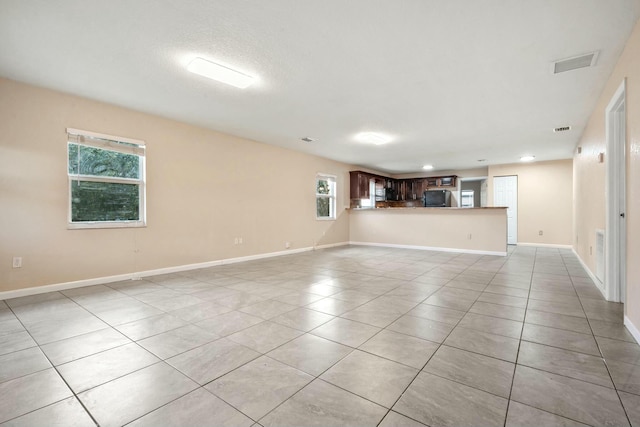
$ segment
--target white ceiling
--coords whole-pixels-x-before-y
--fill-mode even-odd
[[[537,160],[570,158],[598,97],[640,13],[640,0],[133,0],[0,0],[0,76],[168,117],[256,140],[392,173],[415,172],[428,162],[438,169],[461,169],[515,162],[524,154],[534,154]],[[242,91],[186,72],[185,65],[195,56],[221,61],[259,78],[258,83]],[[597,66],[556,75],[551,74],[551,61],[598,50]],[[361,131],[378,131],[393,136],[393,142],[383,146],[364,145],[352,137]],[[571,132],[553,134],[553,127],[572,125]],[[307,135],[318,140],[309,144],[299,140]]]

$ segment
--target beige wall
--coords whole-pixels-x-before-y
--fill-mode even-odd
[[[598,163],[597,154],[606,151],[605,120],[605,109],[622,81],[626,78],[626,128],[627,144],[626,150],[627,170],[627,216],[627,303],[625,307],[626,315],[636,328],[640,327],[640,239],[640,54],[640,21],[635,27],[618,62],[601,95],[578,145],[582,148],[582,152],[574,156],[575,172],[575,232],[578,240],[574,243],[575,250],[591,271],[595,273],[595,259],[588,249],[594,245],[595,229],[605,229],[605,163]]]
[[[350,242],[452,249],[463,251],[482,251],[506,254],[506,209],[478,209],[412,208],[403,209],[390,209],[354,210],[350,212]]]
[[[424,171],[420,173],[403,174],[399,174],[393,175],[394,178],[401,179],[406,179],[418,177],[441,176],[457,175],[460,178],[475,178],[484,177],[488,175],[488,167],[481,167],[481,168],[453,170]]]
[[[166,119],[6,80],[0,78],[0,201],[0,291],[17,289],[281,251],[285,251],[285,242],[291,242],[291,249],[348,241],[348,216],[349,166],[344,164],[231,136]],[[147,227],[138,229],[67,230],[66,225],[68,210],[68,184],[66,172],[66,127],[144,140],[147,145]],[[315,177],[318,172],[336,175],[339,198],[337,221],[316,221],[315,216]],[[23,268],[12,269],[12,256],[23,256]],[[243,237],[244,245],[233,245],[234,237]]]
[[[557,245],[572,245],[572,192],[573,172],[572,159],[564,160],[489,166],[488,190],[487,201],[489,206],[493,206],[493,178],[497,176],[518,175],[518,243],[546,244]],[[543,230],[543,236],[539,235],[539,230]]]

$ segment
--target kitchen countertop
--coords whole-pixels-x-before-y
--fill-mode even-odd
[[[345,209],[358,211],[381,210],[396,210],[427,209],[450,210],[472,210],[495,209],[507,209],[507,207],[472,207],[474,208],[462,207],[379,207],[349,208],[349,207]]]

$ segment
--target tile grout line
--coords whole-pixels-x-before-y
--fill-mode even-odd
[[[596,337],[591,326],[591,322],[585,311],[583,305],[582,300],[579,296],[578,298],[580,305],[585,313],[586,318],[593,338],[600,353],[601,359],[606,369],[619,401],[621,407],[629,425],[632,425],[631,420],[628,414],[625,406],[623,402],[616,384],[614,380],[601,348],[600,344],[596,338]],[[570,277],[571,282],[575,292],[575,285],[571,276]],[[565,265],[566,268],[566,262]]]
[[[458,327],[462,319],[469,313],[469,309],[468,309],[463,313],[465,313],[463,317],[457,321],[455,325],[451,328],[451,330],[444,339],[441,343],[435,343],[439,345],[438,346],[436,350],[432,354],[427,361],[423,366],[422,369],[418,370],[418,372],[414,378],[400,395],[400,396],[394,403],[391,407],[386,413],[385,416],[390,412],[391,412],[393,407],[404,394],[409,387],[415,380],[433,357],[438,350],[444,345],[444,342],[454,329]],[[384,274],[389,274],[389,272],[385,272],[387,273],[382,273],[378,276],[370,276],[373,277],[383,277],[390,280],[396,280],[401,281],[406,283],[404,283],[399,285],[389,290],[384,293],[377,296],[372,300],[365,302],[362,304],[358,306],[353,308],[352,310],[356,309],[358,307],[383,296],[386,296],[393,297],[387,294],[394,291],[396,289],[410,283],[421,283],[419,282],[414,282],[413,280],[405,279],[400,279],[392,277],[390,277]],[[514,364],[514,370],[517,365],[517,360],[519,356],[520,347],[522,340],[522,336],[525,323],[526,315],[527,310],[531,292],[531,285],[533,278],[533,270],[532,272],[529,287],[526,307],[525,308],[525,319],[523,319],[522,326],[520,332],[520,337],[518,345],[518,349],[517,354],[516,361]],[[447,284],[456,279],[465,272],[471,269],[474,264],[478,263],[481,260],[479,259],[474,262],[474,263],[467,265],[465,269],[457,272],[457,275],[450,279],[442,285],[439,285],[438,288],[437,292],[444,288]],[[360,350],[359,348],[355,348],[351,347],[353,349],[352,350],[331,366],[317,376],[314,377],[314,379],[319,379],[322,381],[327,382],[318,377],[322,375],[333,366],[338,363],[356,350],[367,352],[364,350]],[[394,322],[399,318],[405,316],[407,316],[410,311],[414,309],[419,305],[424,303],[425,300],[429,298],[429,296],[428,296],[423,299],[415,304],[413,306],[410,310],[405,312],[398,317],[398,318],[394,320]],[[278,407],[283,404],[300,391],[306,387],[314,381],[315,380],[311,380],[308,384],[303,387],[291,396],[279,404],[276,408],[272,409],[269,413],[276,409]],[[311,330],[309,331],[299,331],[302,332],[302,334],[284,343],[279,345],[276,349],[302,336],[311,332]],[[383,331],[383,330],[387,330],[387,328],[392,322],[391,323],[383,328],[380,328],[380,331],[376,332],[373,336],[366,340],[365,343],[372,339]],[[477,302],[481,295],[485,292],[484,289],[485,289],[490,285],[489,281],[484,287],[482,291],[476,291],[478,292],[479,292],[479,296],[475,299],[474,298],[474,303]],[[219,378],[229,373],[234,371],[247,364],[257,359],[253,359],[236,368],[220,376]],[[336,387],[346,391],[347,392],[353,394],[362,398],[368,401],[371,401],[357,394],[349,391],[333,384]],[[311,310],[314,310],[306,306],[299,306],[296,304],[296,308],[290,311],[294,311],[303,308]],[[358,290],[360,286],[353,286],[355,287],[344,288],[340,288],[341,292],[347,290],[347,289]],[[456,259],[456,258],[461,255],[457,255],[442,263],[442,265],[444,265]],[[108,327],[120,333],[116,328],[117,327],[112,326],[108,323],[105,322]],[[492,280],[498,275],[500,270],[499,269],[494,272],[491,280]],[[340,318],[341,315],[336,316],[334,315],[330,315],[334,318],[326,321],[328,322],[324,322],[323,324],[329,322],[334,319],[336,318]],[[562,261],[566,270],[568,271],[567,267],[566,266],[566,261],[562,255],[560,255],[563,261]],[[422,262],[422,260],[416,260],[411,263],[405,263],[408,265],[416,264],[417,263]],[[184,395],[179,397],[161,406],[162,407],[184,396],[186,396],[186,394]],[[364,322],[360,322],[356,320],[346,319],[352,321],[353,321],[367,325],[370,325],[370,324]],[[265,283],[262,285],[267,286],[279,286],[269,283]],[[591,330],[591,334],[594,338],[595,340],[595,336],[589,322],[589,325]],[[511,382],[510,395],[513,388],[513,382],[514,384],[513,378]],[[261,354],[258,357],[264,356],[269,357],[271,357],[266,355],[266,353],[263,353],[257,352]],[[571,278],[574,291],[575,293],[575,285],[569,273],[569,277]],[[388,360],[392,360],[381,356],[375,355],[376,357],[380,357],[383,359]],[[425,318],[427,320],[445,324],[445,323]],[[189,294],[179,291],[174,290],[174,291],[182,293],[184,295],[189,295]],[[404,334],[400,332],[395,332],[405,335],[409,336],[414,337],[413,335],[405,334]],[[275,300],[276,296],[272,298],[268,298],[265,300]],[[162,286],[168,289],[173,290],[173,289],[165,287],[164,285],[159,284],[157,285]],[[507,263],[503,261],[501,269]],[[273,321],[270,319],[263,319],[263,321]],[[484,315],[488,317],[493,317],[497,318],[498,317],[488,315]],[[191,322],[187,322],[187,324],[191,325],[195,324]],[[141,347],[137,342],[132,340],[132,342],[136,343],[139,347]],[[598,348],[602,356],[602,352],[598,344]],[[463,289],[463,290],[466,288],[457,288],[452,286],[452,288],[459,289]],[[110,349],[108,349],[97,353],[95,354],[98,354],[104,351],[108,351]],[[357,272],[353,272],[353,274],[362,274],[360,273],[356,271]],[[423,274],[416,276],[419,277],[428,273],[423,273]],[[75,397],[77,398],[77,395],[71,390]],[[90,412],[85,408],[84,408],[87,412],[91,416]],[[99,317],[94,314],[90,312],[94,317]],[[462,384],[468,387],[474,388],[476,387],[467,386],[466,384]],[[295,291],[292,289],[287,288],[287,290],[291,290],[293,292]],[[433,267],[430,271],[439,267]],[[423,338],[415,337],[418,339],[424,340]],[[403,267],[398,267],[396,270],[398,270],[402,268]],[[475,291],[477,290],[471,289],[467,289],[465,290],[470,290]],[[73,300],[73,299],[68,297],[65,295],[66,298]],[[169,313],[163,310],[165,314],[169,314]],[[152,412],[159,408],[157,408],[150,411],[151,412]],[[537,253],[538,249],[536,249],[536,256],[537,258]],[[331,295],[327,296],[322,296],[325,297],[331,297]],[[66,382],[63,377],[62,379],[66,384]],[[416,301],[404,300],[407,301],[414,302]],[[322,326],[322,324],[316,327],[316,328]],[[215,340],[222,338],[224,338],[225,337],[220,337]],[[166,363],[165,359],[161,361]],[[425,341],[431,342],[433,341],[426,340]],[[40,347],[36,342],[36,344],[40,349]],[[235,343],[237,344],[242,346],[242,344]],[[198,387],[203,389],[203,386]],[[301,264],[302,268],[305,266]],[[450,380],[450,381],[457,382],[457,381]],[[584,307],[581,305],[583,309],[584,312]],[[246,328],[245,329],[252,327],[250,326]],[[56,367],[53,368],[57,371]],[[484,356],[488,357],[492,356],[488,356],[484,355]],[[289,366],[289,365],[285,363],[285,365]],[[506,415],[505,417],[505,423],[506,421]],[[321,337],[325,340],[326,338]],[[363,345],[364,343],[359,346],[359,347]],[[400,362],[397,362],[393,361],[393,362],[398,363]],[[291,368],[298,369],[294,367],[293,367]],[[135,299],[137,298],[133,297],[131,297]],[[344,344],[339,343],[339,344],[344,345]],[[269,351],[271,351],[275,349],[275,348],[273,349]],[[508,400],[510,401],[510,396]],[[507,415],[508,413],[508,408],[507,410]],[[535,262],[534,260],[534,264],[535,266]],[[550,273],[548,274],[552,274],[554,273]],[[581,303],[582,305],[582,301],[580,301]],[[75,303],[79,305],[77,302]],[[497,305],[501,305],[503,304],[499,304]],[[421,316],[417,316],[415,317],[419,317]],[[294,328],[292,329],[296,329],[298,328]],[[561,328],[557,328],[555,329],[559,329]],[[60,340],[58,341],[62,341],[64,340]],[[463,351],[467,351],[469,350],[465,350]],[[503,359],[499,359],[497,360],[501,360]],[[141,368],[139,369],[143,369],[145,368]],[[58,375],[60,375],[59,373],[58,371]],[[69,387],[67,383],[67,387]],[[277,273],[276,275],[273,276],[277,276]],[[145,304],[144,302],[141,303]],[[611,376],[610,372],[609,375]],[[215,378],[214,380],[211,381],[215,381]],[[402,299],[401,296],[400,299]],[[82,308],[84,308],[83,305]],[[188,394],[192,392],[187,393]],[[147,414],[142,415],[143,416]],[[141,417],[136,418],[137,419]],[[504,273],[507,274],[509,273]],[[253,280],[248,280],[251,281]],[[151,282],[154,283],[156,282]],[[445,308],[447,307],[442,307]],[[324,312],[319,312],[322,313]],[[287,313],[282,313],[285,314]],[[235,331],[238,332],[240,331]],[[87,332],[90,333],[92,332]],[[84,334],[79,334],[82,335]],[[328,340],[331,341],[333,340]],[[202,344],[205,345],[207,344]],[[161,362],[156,362],[159,363]],[[284,362],[279,362],[282,363]],[[445,377],[440,377],[443,378]],[[461,384],[463,383],[458,383]],[[624,404],[623,407],[624,409]]]
[[[65,378],[61,374],[57,368],[52,362],[46,353],[42,350],[41,346],[34,338],[31,333],[26,327],[22,321],[15,313],[11,307],[9,307],[13,314],[20,323],[31,338],[36,344],[38,349],[47,360],[52,367],[46,369],[53,369],[71,393],[73,398],[78,402],[96,426],[100,425],[85,405],[81,400],[76,393],[70,386]],[[39,410],[45,408],[63,401],[70,397],[66,397],[66,398],[53,402],[48,405],[43,406],[32,410],[11,419],[16,419]],[[9,421],[11,420],[6,420],[2,423]],[[41,372],[45,370],[43,370],[35,372]]]
[[[363,396],[361,396],[356,393],[352,392],[332,383],[326,381],[319,377],[322,375],[332,368],[334,366],[347,357],[355,351],[359,349],[360,348],[356,348],[350,347],[353,349],[335,363],[326,369],[317,376],[316,375],[315,379],[318,380],[325,382],[346,392],[354,395],[366,400],[379,406],[386,409],[385,407],[377,403],[370,400]],[[409,383],[405,389],[387,411],[378,424],[382,422],[387,415],[392,409],[392,408],[397,402],[404,393],[408,387],[412,384],[415,379],[420,374],[421,370],[418,370],[413,380]],[[295,393],[290,397],[282,402],[262,417],[260,418],[262,419],[267,416],[290,399],[300,392],[310,384],[314,381],[313,380],[310,382]],[[384,330],[386,330],[386,326],[385,328],[380,328],[380,331],[379,331],[360,345],[359,347],[367,342],[380,333]],[[423,367],[424,368],[433,355],[438,350],[436,349],[429,358]],[[415,305],[408,311],[410,311],[418,305],[421,303],[419,303]],[[344,345],[344,344],[335,341],[329,340],[330,341],[335,342],[339,344]],[[383,295],[387,295],[385,293],[373,299],[376,299]],[[406,313],[401,315],[397,318],[399,318],[403,316],[407,314]],[[354,321],[355,320],[347,319],[346,320]],[[370,326],[374,326],[365,323],[363,323]],[[437,347],[440,348],[441,344]],[[306,333],[310,333],[312,331],[310,331]],[[327,339],[323,337],[319,337],[325,339]],[[390,292],[394,289],[391,290],[387,292]],[[363,322],[360,322],[356,321],[356,322],[361,323]],[[393,361],[397,364],[398,362]],[[440,287],[441,289],[444,285]],[[381,357],[379,356],[375,355],[377,356],[375,357]],[[386,360],[390,360],[385,358],[384,358]],[[425,299],[428,298],[427,296]],[[392,321],[390,324],[393,323]],[[398,287],[394,288],[395,289]],[[338,317],[340,316],[335,316]],[[409,336],[411,335],[406,335]],[[364,350],[359,350],[362,351]]]
[[[439,350],[443,346],[445,341],[462,320],[464,316],[459,319],[439,345],[437,349],[435,350],[415,376],[404,389],[390,407],[378,424],[379,425],[393,409],[394,406],[396,405],[422,372],[424,372],[424,369]],[[419,422],[419,421],[412,418],[407,415],[400,413],[401,415]],[[465,314],[469,312],[468,309]],[[477,299],[474,300],[474,304]],[[450,281],[454,279],[448,280]],[[494,277],[496,273],[495,272]],[[505,416],[506,419],[506,413]]]
[[[530,279],[528,293],[524,316],[520,333],[520,337],[518,341],[518,347],[516,353],[516,359],[514,363],[514,369],[509,392],[509,396],[507,402],[507,410],[505,414],[505,418],[504,422],[503,427],[506,427],[508,417],[511,403],[512,399],[511,398],[515,381],[516,372],[518,364],[518,360],[520,355],[520,347],[522,342],[522,338],[526,321],[527,313],[529,302],[529,298],[531,293],[531,289],[533,280],[533,276],[535,269],[535,265],[537,261],[537,249],[536,247],[533,257],[534,260],[531,272],[531,277]]]
[[[533,407],[544,412],[550,413],[554,415],[558,416],[578,422],[585,424],[581,421],[575,420],[564,415],[558,414],[539,408],[527,404],[521,403],[525,405]],[[577,379],[570,377],[568,377],[565,375],[553,373],[552,374],[575,380]],[[533,368],[529,367],[531,369],[532,369],[543,372],[549,372],[547,371],[536,368]],[[566,264],[564,260],[564,258],[561,253],[560,255],[566,270]],[[606,388],[608,387],[606,387],[586,381],[583,381],[590,384],[594,384],[594,385]],[[571,279],[571,277],[567,268],[567,272],[570,279]],[[559,347],[548,346],[553,348],[557,348]],[[547,346],[546,344],[541,344],[539,345],[543,345]],[[590,355],[593,357],[598,357],[596,356]],[[511,398],[510,397],[509,402],[511,402]],[[525,365],[519,365],[522,366],[527,366]],[[536,248],[536,253],[537,253],[537,249]],[[572,281],[572,285],[573,287],[573,283]],[[572,350],[568,350],[566,351],[570,351]],[[583,380],[579,380],[577,381],[581,381]],[[575,287],[574,290],[575,292]],[[586,319],[586,314],[585,317]],[[565,350],[567,349],[562,349]],[[623,408],[624,410],[624,405]],[[626,411],[625,414],[626,416]]]

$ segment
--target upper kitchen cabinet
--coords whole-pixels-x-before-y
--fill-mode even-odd
[[[393,189],[395,180],[383,176],[361,171],[350,171],[350,199],[369,199],[373,196],[375,196],[376,200],[385,200],[385,193],[394,191]],[[375,190],[374,194],[370,193]]]
[[[456,183],[457,175],[449,175],[451,176],[446,176],[430,177],[426,178],[427,182],[427,186],[430,188],[434,187],[438,188],[443,187],[455,187]]]
[[[429,189],[456,187],[457,175],[400,179],[395,179],[361,171],[350,171],[350,199],[355,200],[372,199],[374,195],[376,201],[402,201],[421,200],[424,192]],[[372,194],[373,189],[375,189],[375,194]],[[360,207],[360,201],[356,204]]]
[[[366,199],[370,198],[370,183],[371,175],[367,173],[359,171],[350,171],[350,199]]]

